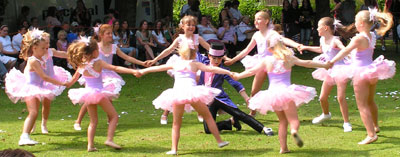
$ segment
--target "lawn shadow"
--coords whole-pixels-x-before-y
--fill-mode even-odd
[[[370,150],[351,150],[332,148],[312,148],[308,149],[306,148],[297,151],[293,151],[289,153],[292,155],[299,156],[351,156],[353,155],[367,157],[371,156],[370,152],[376,151],[376,149]]]
[[[383,135],[379,135],[379,132],[378,134],[378,138],[379,136],[377,143],[390,143],[396,145],[400,145],[400,139],[399,137],[387,136]],[[381,137],[385,138],[384,140],[380,140],[379,138],[383,138]]]
[[[273,149],[265,148],[260,148],[256,149],[215,149],[211,150],[197,149],[193,151],[186,151],[182,153],[179,153],[179,155],[185,155],[204,156],[227,156],[227,153],[229,153],[229,156],[254,156],[263,154],[272,150]],[[236,155],[231,155],[234,154]]]

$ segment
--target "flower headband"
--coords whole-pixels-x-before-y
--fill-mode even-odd
[[[338,27],[342,27],[344,25],[342,25],[340,20],[334,19],[334,23],[333,23],[335,31],[336,30],[337,30]]]
[[[42,35],[44,31],[40,30],[37,28],[33,28],[33,29],[30,36],[31,36],[32,39],[38,39],[40,40],[44,37]]]
[[[78,42],[82,42],[86,44],[86,46],[89,46],[90,41],[91,37],[88,37],[80,36],[80,40],[79,38]]]
[[[369,21],[376,21],[376,16],[378,12],[378,10],[375,6],[374,8],[369,7],[368,9],[370,13],[370,17]]]
[[[100,25],[96,27],[93,27],[94,32],[97,36],[101,25]]]

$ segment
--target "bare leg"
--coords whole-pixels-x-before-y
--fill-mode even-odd
[[[86,114],[87,110],[87,105],[82,105],[82,106],[80,110],[76,121],[75,122],[75,123],[80,125],[85,114]]]
[[[279,122],[279,129],[278,133],[280,145],[280,153],[282,154],[288,152],[289,152],[289,150],[287,144],[287,133],[288,121],[284,112],[282,111],[275,111],[276,115],[278,116]]]
[[[98,105],[85,105],[82,107],[87,107],[88,113],[90,117],[90,125],[89,123],[87,138],[88,136],[88,151],[91,151],[97,149],[94,146],[94,140],[96,129],[98,123],[97,106]]]
[[[151,58],[149,59],[154,59],[155,57],[154,58],[154,53],[150,46],[149,45],[145,45],[144,47],[146,51],[146,54]]]
[[[251,92],[251,97],[258,93],[261,89],[264,82],[267,76],[267,73],[263,71],[259,71],[261,72],[256,73],[253,81]],[[255,110],[251,110],[250,115],[254,117],[256,113],[256,111]]]
[[[107,114],[109,122],[108,130],[107,135],[107,139],[105,142],[106,145],[112,147],[116,149],[121,149],[121,147],[113,142],[113,139],[118,121],[118,115],[115,109],[112,104],[109,100],[104,98],[105,99],[101,100],[99,104],[102,108]]]
[[[376,135],[375,131],[374,130],[373,120],[369,105],[368,104],[368,98],[370,90],[370,88],[372,88],[367,80],[359,78],[354,78],[353,84],[354,86],[354,90],[357,104],[360,114],[362,120],[367,131],[368,136],[371,137],[375,137]]]
[[[47,134],[48,133],[47,124],[48,119],[50,112],[50,107],[51,109],[50,103],[51,105],[51,100],[45,98],[42,103],[42,120],[41,129],[43,130],[41,130],[43,134]]]
[[[332,85],[328,85],[330,84],[326,82],[328,81],[324,81],[321,88],[321,93],[319,99],[323,113],[326,115],[330,114],[329,113],[329,108],[328,97],[333,87]]]
[[[182,104],[180,105],[174,105],[173,108],[173,118],[172,135],[172,142],[171,151],[175,151],[175,153],[178,149],[178,144],[180,136],[180,130],[182,122],[182,118],[184,111],[184,106],[186,106]]]
[[[378,81],[373,81],[373,82],[370,86],[368,98],[368,105],[370,109],[372,118],[373,119],[373,123],[375,130],[375,131],[379,132],[378,117],[378,108],[374,100],[375,93],[376,89],[376,82]]]
[[[291,102],[288,108],[289,109],[284,110],[284,112],[289,123],[291,128],[291,133],[297,133],[299,129],[300,124],[298,118],[297,109],[296,105],[292,102]]]
[[[215,121],[212,116],[208,108],[205,104],[199,103],[193,103],[192,106],[202,117],[203,115],[204,120],[205,120],[208,127],[210,131],[213,135],[218,143],[222,143],[223,142],[221,138],[217,127]]]
[[[340,107],[340,108],[344,122],[347,123],[349,122],[348,109],[348,105],[346,99],[346,95],[345,95],[347,84],[347,80],[345,81],[337,81],[337,99],[339,103]]]
[[[32,129],[33,126],[37,118],[38,112],[39,112],[40,102],[38,99],[34,98],[27,98],[29,99],[25,99],[27,108],[29,113],[25,120],[23,128],[23,132],[21,133],[25,133],[29,134]]]

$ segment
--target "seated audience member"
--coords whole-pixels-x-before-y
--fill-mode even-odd
[[[231,58],[235,57],[236,55],[236,49],[235,47],[237,43],[237,36],[236,36],[234,27],[232,27],[230,26],[230,22],[228,19],[224,19],[226,20],[223,20],[223,26],[218,29],[218,36],[222,43],[224,43],[226,48],[228,51],[228,57]]]
[[[23,35],[27,32],[27,27],[23,26],[19,26],[18,31],[18,33],[17,34],[13,36],[12,40],[12,44],[15,50],[16,49],[18,51],[22,50],[21,49],[21,44],[23,39]]]
[[[129,25],[127,20],[123,20],[122,23],[120,31],[120,42],[119,40],[120,46],[120,50],[126,54],[131,57],[138,58],[138,50],[134,47],[130,46],[131,35],[132,33],[129,29]],[[125,63],[123,63],[129,67],[134,68],[135,68],[135,65],[130,63],[131,62],[125,61]]]
[[[159,52],[161,52],[169,46],[170,44],[166,39],[164,34],[163,25],[162,21],[161,20],[157,20],[159,21],[156,21],[156,26],[155,30],[152,31],[153,39],[157,45],[157,48]]]
[[[206,16],[202,16],[201,21],[199,25],[197,25],[199,35],[203,37],[205,41],[209,42],[207,43],[216,42],[220,42],[217,35],[218,30],[213,26]]]
[[[11,39],[8,35],[8,26],[6,25],[2,25],[0,28],[0,61],[5,65],[6,65],[7,70],[9,70],[13,67],[14,67],[17,61],[17,58],[19,53],[12,45]],[[16,57],[10,57],[12,56],[16,56]]]
[[[140,24],[139,30],[136,31],[136,46],[138,47],[139,51],[144,50],[146,55],[146,59],[148,60],[152,59],[151,60],[155,58],[154,54],[153,49],[156,45],[153,43],[153,39],[151,34],[149,30],[148,29],[148,22],[145,20],[143,20]]]
[[[238,49],[236,49],[240,51],[242,50],[248,45],[251,39],[253,34],[257,29],[256,29],[250,25],[250,21],[248,16],[244,16],[241,23],[236,27],[237,38],[238,40],[238,45],[237,43]]]

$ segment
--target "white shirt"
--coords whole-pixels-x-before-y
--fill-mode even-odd
[[[241,12],[240,11],[233,8],[229,8],[231,9],[229,10],[234,18],[239,20],[242,16]]]
[[[212,34],[204,34],[203,32],[207,30],[211,31],[215,31],[209,26],[205,27],[202,25],[197,25],[198,29],[199,35],[203,37],[205,41],[207,41],[212,39],[219,40],[216,34],[215,34],[216,32]]]
[[[11,39],[10,36],[6,35],[8,36],[2,37],[0,37],[0,43],[2,44],[3,48],[3,50],[10,52],[13,52],[14,51],[12,45]]]
[[[154,35],[157,39],[159,43],[164,44],[165,44],[163,33],[159,33],[158,36],[154,30],[152,31],[152,35]]]
[[[12,44],[14,48],[18,51],[22,50],[21,49],[21,45],[23,38],[22,34],[21,33],[17,33],[19,34],[14,35],[12,39]]]
[[[248,30],[250,30],[253,28],[243,22],[241,22],[237,27],[236,31],[237,33],[238,41],[244,41],[246,38],[246,34],[244,32]]]

